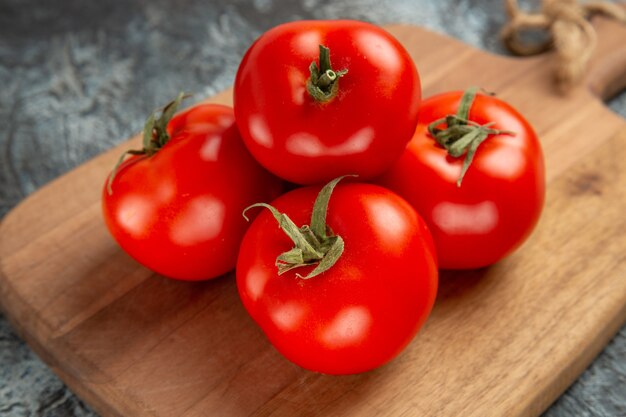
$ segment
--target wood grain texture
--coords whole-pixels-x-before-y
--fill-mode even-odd
[[[331,377],[304,371],[284,360],[269,344],[239,303],[232,274],[210,282],[192,284],[173,281],[152,274],[124,254],[107,234],[100,216],[100,186],[116,157],[130,144],[123,144],[67,174],[31,196],[6,217],[0,227],[0,300],[7,316],[40,356],[82,397],[104,416],[322,415],[531,416],[539,414],[576,378],[626,319],[626,152],[626,122],[605,108],[598,96],[609,94],[626,85],[626,28],[601,19],[597,24],[601,43],[587,85],[562,98],[551,89],[549,55],[528,59],[498,58],[444,37],[411,26],[393,26],[388,29],[408,48],[422,74],[425,95],[475,84],[496,92],[526,115],[541,137],[546,157],[548,184],[546,208],[536,232],[518,252],[491,268],[478,271],[443,274],[436,306],[425,328],[400,357],[381,369],[357,376]],[[210,100],[229,104],[229,91]]]

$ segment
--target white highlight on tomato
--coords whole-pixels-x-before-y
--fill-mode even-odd
[[[525,169],[526,161],[524,157],[523,150],[516,146],[519,141],[516,142],[514,137],[502,137],[501,141],[508,140],[510,143],[506,146],[501,146],[481,156],[480,162],[482,166],[488,167],[488,172],[495,177],[505,179],[516,179],[520,177],[520,173]]]
[[[499,215],[496,205],[490,201],[485,201],[480,203],[471,205],[446,202],[440,203],[433,208],[432,214],[432,218],[435,224],[445,232],[458,235],[469,234],[486,234],[493,230],[497,224]]]
[[[327,345],[337,348],[344,347],[357,344],[364,340],[367,336],[368,330],[372,323],[372,319],[369,310],[363,306],[349,306],[339,311],[330,325],[326,327],[323,332],[322,337]]]
[[[324,152],[325,146],[316,136],[306,133],[296,133],[287,138],[285,145],[288,151],[293,154],[305,156],[321,156]]]
[[[173,242],[181,246],[190,246],[204,242],[208,240],[216,238],[220,233],[224,222],[225,208],[221,201],[210,196],[200,196],[192,199],[181,211],[173,221],[170,231],[170,236]]]
[[[292,50],[303,55],[314,57],[309,62],[314,60],[318,58],[319,54],[319,45],[324,43],[320,34],[322,33],[311,30],[309,31],[304,31],[292,37],[291,44]]]
[[[289,84],[289,90],[290,88],[293,103],[300,106],[304,104],[305,99],[308,97],[308,92],[306,89],[306,82],[308,78],[303,75],[301,69],[297,68],[290,68],[287,72],[287,77]]]
[[[258,143],[270,149],[274,146],[274,140],[272,135],[270,131],[262,117],[258,115],[251,115],[249,121],[249,130],[251,134],[255,139]]]
[[[387,198],[382,198],[378,199],[371,199],[368,201],[367,208],[370,213],[368,217],[371,221],[379,224],[371,227],[371,231],[379,231],[377,238],[382,241],[386,241],[390,244],[382,246],[392,248],[399,247],[403,247],[403,243],[407,240],[407,236],[413,235],[406,232],[407,222],[403,214],[399,212],[396,204],[392,204]]]
[[[217,161],[222,141],[221,136],[217,135],[208,135],[205,139],[201,147],[200,152],[200,157],[205,161]]]
[[[166,204],[176,198],[178,193],[178,190],[174,179],[170,177],[166,176],[162,176],[159,186],[155,191],[154,189],[156,201],[151,202],[155,205],[159,202]]]
[[[284,331],[292,331],[298,329],[303,319],[305,318],[307,311],[306,307],[296,301],[291,301],[280,305],[273,309],[270,314],[277,327]]]
[[[117,210],[117,221],[130,236],[135,239],[144,239],[151,229],[151,225],[154,224],[157,214],[154,209],[154,203],[148,198],[140,196],[131,196],[123,196],[119,204],[119,210]]]
[[[371,127],[367,126],[357,131],[341,144],[330,147],[321,142],[319,138],[313,135],[306,133],[298,133],[290,136],[286,141],[286,147],[288,151],[294,154],[303,156],[316,157],[324,155],[331,156],[335,156],[354,155],[366,151],[369,147],[374,139],[375,132]]]
[[[225,130],[229,128],[235,123],[235,119],[233,115],[220,115],[220,116],[216,118],[215,122],[217,125]]]
[[[380,34],[374,33],[368,29],[364,29],[354,34],[353,37],[355,44],[358,44],[357,49],[362,50],[365,57],[375,63],[380,74],[373,75],[382,78],[386,81],[383,85],[389,86],[386,90],[378,91],[378,93],[385,93],[389,96],[393,95],[396,89],[394,87],[399,82],[399,78],[402,73],[399,68],[403,65],[401,59],[396,52],[397,48],[391,41]]]
[[[252,266],[248,271],[248,275],[245,282],[246,284],[247,292],[250,297],[252,301],[257,301],[263,294],[269,275],[265,273],[264,267],[256,267]]]

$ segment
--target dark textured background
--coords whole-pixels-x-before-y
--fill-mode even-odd
[[[493,52],[505,53],[495,36],[505,19],[501,0],[380,1],[370,0],[227,1],[171,0],[87,1],[0,0],[0,218],[25,197],[52,179],[117,144],[139,131],[148,112],[172,98],[181,90],[193,91],[197,101],[231,85],[240,59],[248,46],[263,31],[281,22],[299,19],[353,18],[378,23],[406,22],[427,27]],[[0,416],[96,416],[93,412],[72,394],[16,335],[0,314]],[[626,417],[626,328],[623,329],[584,374],[546,413],[546,417],[585,416]],[[609,102],[614,111],[626,116],[626,93]]]

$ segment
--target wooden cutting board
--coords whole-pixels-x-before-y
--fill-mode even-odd
[[[273,349],[240,305],[232,273],[210,282],[192,284],[164,279],[141,267],[120,250],[106,232],[100,213],[100,192],[103,181],[121,151],[133,146],[127,142],[83,165],[36,192],[5,217],[0,229],[0,302],[17,331],[78,395],[104,416],[361,416],[365,415],[474,416],[533,416],[542,412],[579,375],[626,320],[626,121],[606,108],[600,98],[626,87],[626,28],[603,18],[595,22],[601,43],[585,84],[564,98],[554,91],[550,74],[553,62],[551,54],[524,60],[494,56],[417,27],[399,25],[388,28],[409,50],[421,72],[425,95],[476,85],[495,92],[523,112],[539,132],[546,156],[548,189],[545,211],[535,233],[518,252],[491,268],[471,272],[443,273],[436,306],[425,328],[401,356],[383,368],[357,376],[331,377],[305,371],[286,361]],[[230,91],[209,100],[230,104]]]

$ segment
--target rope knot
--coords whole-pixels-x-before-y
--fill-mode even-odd
[[[595,31],[588,18],[595,14],[602,14],[626,23],[626,10],[616,4],[601,1],[597,2],[581,3],[576,0],[543,0],[540,13],[527,13],[520,10],[516,0],[506,0],[506,7],[510,20],[502,29],[501,36],[507,48],[515,54],[525,56],[538,54],[553,48],[556,52],[556,62],[555,79],[560,90],[566,92],[581,80],[597,42],[597,37]],[[533,43],[522,42],[519,35],[526,30],[536,30],[548,32],[547,38]]]

